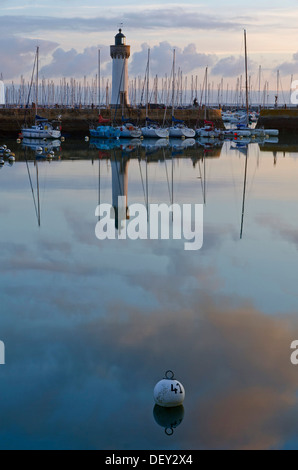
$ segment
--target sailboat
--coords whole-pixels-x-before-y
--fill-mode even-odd
[[[21,137],[25,138],[50,139],[59,139],[61,136],[61,122],[59,119],[56,121],[49,121],[45,118],[38,115],[38,85],[39,63],[39,47],[37,47],[33,70],[32,76],[31,89],[33,80],[34,71],[36,66],[36,86],[35,109],[35,125],[29,127],[25,126],[22,127]],[[30,96],[30,92],[29,90],[28,103]]]
[[[274,136],[278,136],[280,132],[276,129],[272,129],[256,128],[253,129],[249,127],[250,119],[249,102],[248,79],[248,64],[247,41],[247,33],[244,29],[244,36],[245,58],[245,63],[246,85],[246,113],[238,117],[238,122],[236,128],[228,130],[224,132],[224,136],[229,137],[234,135],[236,137],[240,136],[247,137],[252,136],[259,137]]]
[[[172,100],[172,125],[169,129],[169,133],[170,137],[187,138],[195,138],[196,134],[195,130],[191,129],[184,125],[184,122],[175,118],[174,114],[175,108],[175,68],[176,52],[174,48],[173,55],[173,77]]]
[[[202,93],[203,97],[203,92],[205,88],[205,97],[204,118],[204,126],[196,129],[196,133],[198,137],[210,139],[214,139],[220,137],[221,133],[221,130],[216,128],[214,122],[212,121],[208,121],[207,118],[207,104],[208,98],[207,100],[208,86],[208,67],[206,67]],[[202,101],[202,97],[201,98],[201,103]]]
[[[162,139],[167,138],[169,137],[169,133],[168,129],[160,127],[151,120],[150,120],[148,115],[149,107],[149,81],[150,59],[150,49],[148,49],[148,58],[146,72],[146,86],[147,84],[146,91],[146,126],[142,127],[142,129],[141,129],[143,137],[148,138]]]

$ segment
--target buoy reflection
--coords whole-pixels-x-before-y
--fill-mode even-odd
[[[153,415],[155,420],[158,425],[165,429],[165,433],[167,436],[171,436],[174,434],[174,430],[182,423],[184,416],[185,411],[184,410],[184,406],[182,405],[170,408],[162,407],[156,404],[153,410]]]

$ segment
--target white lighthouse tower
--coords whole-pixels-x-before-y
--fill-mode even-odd
[[[119,33],[115,36],[115,45],[111,45],[110,50],[111,58],[113,59],[112,80],[112,95],[111,106],[129,106],[128,87],[128,60],[130,56],[130,46],[126,44],[126,38],[121,29],[119,29]]]

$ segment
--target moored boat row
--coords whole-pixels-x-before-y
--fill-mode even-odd
[[[235,128],[227,129],[220,129],[216,128],[213,122],[205,121],[205,125],[202,127],[197,129],[193,129],[183,125],[172,126],[168,128],[155,125],[146,126],[141,128],[131,125],[116,127],[109,125],[100,125],[95,129],[90,127],[90,133],[91,137],[108,139],[131,138],[152,138],[156,139],[179,138],[185,139],[198,137],[211,138],[232,138],[240,136],[245,137],[253,136],[255,137],[278,136],[280,131],[273,129],[262,129],[250,128],[242,125]]]

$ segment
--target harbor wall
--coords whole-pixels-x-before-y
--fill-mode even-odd
[[[261,110],[259,119],[257,125],[258,128],[273,129],[277,129],[282,132],[293,132],[298,131],[298,109],[290,109],[284,108],[282,109],[265,109]]]
[[[62,133],[68,135],[76,137],[89,134],[89,127],[92,125],[97,126],[99,112],[98,108],[70,108],[46,108],[38,110],[38,114],[50,120],[56,119],[61,115],[62,123]],[[31,108],[27,109],[22,108],[10,109],[2,108],[0,111],[0,137],[17,137],[26,118],[27,123],[33,124],[35,115],[35,110]],[[213,121],[217,127],[224,128],[220,109],[207,109],[205,114],[205,109],[192,108],[190,109],[177,109],[175,112],[175,118],[183,120],[185,124],[191,127],[198,127],[204,125],[204,118],[206,113],[207,120]],[[133,124],[144,125],[146,118],[146,110],[143,108],[126,108],[124,114],[125,118],[131,120]],[[164,120],[168,126],[171,122],[172,110],[158,109],[149,109],[149,115],[150,119],[158,123],[162,124]],[[122,109],[102,109],[101,114],[105,119],[109,119],[116,124],[121,124],[122,114]]]

